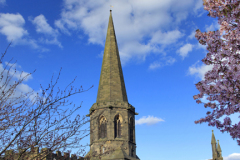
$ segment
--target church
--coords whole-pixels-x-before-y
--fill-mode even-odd
[[[136,148],[135,115],[139,115],[135,111],[135,109],[128,101],[124,80],[120,59],[118,47],[113,23],[112,15],[112,11],[110,10],[109,20],[105,45],[103,58],[100,78],[97,97],[96,103],[93,104],[87,116],[90,117],[90,150],[84,158],[90,160],[104,159],[111,160],[140,160],[136,153]]]
[[[211,140],[212,150],[212,157],[214,158],[209,160],[223,160],[221,147],[220,146],[219,141],[218,139],[218,144],[216,148],[216,140],[212,129],[212,136]]]
[[[40,155],[47,156],[43,160],[63,160],[61,159],[70,160],[100,160],[98,159],[107,160],[140,160],[136,153],[136,143],[135,120],[135,115],[138,115],[134,108],[128,101],[124,80],[120,59],[117,42],[113,23],[111,9],[109,19],[104,53],[99,84],[97,97],[97,101],[92,106],[87,116],[90,117],[90,150],[85,157],[78,157],[75,155],[70,156],[67,152],[63,156],[59,150],[54,155],[49,148],[43,148],[39,154],[39,147],[35,147],[31,152],[26,152],[28,159],[38,159],[33,157]],[[217,143],[212,129],[212,136],[211,140],[212,150],[212,159],[208,160],[223,160],[221,148],[219,142]],[[7,150],[4,157],[0,157],[0,160],[12,159],[13,160],[18,159],[18,153],[14,153],[14,150]]]

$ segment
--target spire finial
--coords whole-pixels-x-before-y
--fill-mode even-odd
[[[113,9],[113,7],[114,6],[110,5],[110,12],[112,12],[111,6]]]
[[[217,144],[216,143],[215,137],[213,131],[212,129],[212,131],[212,138],[211,143]]]

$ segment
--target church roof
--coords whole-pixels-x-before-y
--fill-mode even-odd
[[[212,129],[212,137],[211,142],[212,144],[216,144],[216,140]]]
[[[127,96],[122,69],[119,54],[117,42],[113,23],[111,10],[110,9],[110,13],[108,26],[106,39],[105,44],[104,54],[102,64],[100,79],[99,83],[97,99],[97,103],[102,102],[117,101],[124,102],[122,101],[128,102]]]

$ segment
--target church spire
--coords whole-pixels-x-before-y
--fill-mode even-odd
[[[222,151],[219,143],[219,139],[218,141],[217,152],[219,153],[219,157],[222,158]]]
[[[140,160],[136,154],[136,144],[135,119],[135,115],[139,115],[135,111],[135,107],[128,103],[120,59],[119,54],[115,32],[112,17],[112,13],[110,9],[110,13],[106,39],[104,53],[99,84],[97,99],[96,103],[93,104],[89,111],[89,115],[85,115],[90,117],[90,127],[91,131],[90,136],[90,150],[84,158],[91,157],[90,160],[98,160],[99,154],[103,159],[114,160],[119,159],[123,160],[127,159],[136,160]],[[104,154],[102,148],[105,148],[105,153]]]
[[[216,140],[212,129],[212,133],[211,144],[216,144]]]
[[[116,37],[112,18],[112,12],[110,9],[110,13],[109,20],[107,34],[105,44],[104,54],[103,59],[101,72],[99,85],[97,99],[97,103],[100,102],[119,101],[123,101],[128,102],[125,86],[122,70],[119,54]]]
[[[212,152],[213,160],[217,159],[217,154],[216,141],[213,131],[212,129],[212,138],[211,138]]]

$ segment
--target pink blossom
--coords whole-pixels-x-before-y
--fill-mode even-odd
[[[220,25],[220,29],[216,31],[209,31],[203,33],[197,28],[195,36],[199,43],[203,45],[208,45],[207,50],[210,52],[201,61],[207,65],[213,65],[213,69],[205,74],[205,79],[195,84],[197,89],[201,92],[193,97],[199,105],[200,101],[202,103],[199,99],[205,95],[209,96],[208,100],[211,102],[208,103],[204,103],[204,107],[209,107],[214,110],[211,113],[207,111],[207,116],[195,122],[196,123],[208,122],[208,126],[216,126],[222,132],[228,131],[232,137],[237,139],[238,145],[240,145],[240,123],[233,125],[231,123],[231,119],[228,117],[225,118],[223,124],[221,121],[217,120],[224,115],[230,115],[240,111],[239,107],[240,107],[240,61],[240,29],[239,31],[240,25],[239,21],[240,13],[240,1],[226,0],[204,0],[204,9],[210,12],[209,13],[208,16],[215,17],[213,18],[219,17],[218,22]],[[209,103],[217,100],[218,104],[217,106],[215,103]],[[225,35],[222,34],[225,30]],[[224,38],[223,40],[221,36]]]

